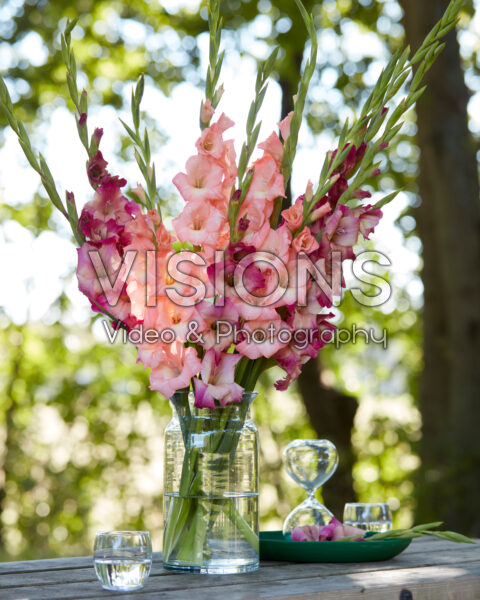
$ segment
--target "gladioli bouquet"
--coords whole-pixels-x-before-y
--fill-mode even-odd
[[[97,128],[89,137],[87,121],[87,94],[77,90],[76,65],[71,46],[71,32],[76,22],[70,22],[62,38],[62,54],[67,70],[68,89],[75,108],[79,137],[88,155],[87,172],[94,194],[78,216],[74,195],[68,191],[63,204],[44,158],[35,156],[23,124],[17,119],[4,81],[0,86],[0,104],[30,163],[38,173],[51,200],[69,222],[79,247],[77,275],[80,289],[88,298],[94,311],[108,316],[114,328],[127,330],[138,349],[138,361],[150,370],[150,387],[170,399],[175,393],[190,390],[194,395],[194,408],[218,410],[221,422],[227,423],[229,407],[241,402],[244,392],[253,391],[260,373],[277,364],[286,373],[274,386],[283,391],[298,377],[304,364],[317,355],[333,333],[331,304],[342,288],[341,263],[355,257],[354,247],[360,237],[368,240],[382,216],[382,206],[394,198],[394,192],[372,205],[366,188],[380,172],[375,159],[402,127],[402,115],[412,107],[424,90],[419,83],[442,49],[441,38],[454,26],[461,1],[454,0],[441,20],[412,57],[408,48],[393,55],[355,121],[344,125],[336,148],[326,155],[316,183],[307,182],[304,191],[290,207],[286,202],[286,190],[292,169],[308,87],[316,66],[317,46],[315,24],[299,0],[295,0],[310,35],[310,53],[301,76],[293,111],[279,123],[279,130],[257,145],[260,127],[257,118],[277,56],[277,48],[259,68],[246,127],[246,139],[238,156],[228,131],[234,122],[217,110],[224,88],[219,83],[222,62],[219,0],[209,0],[210,51],[205,93],[200,112],[200,131],[195,154],[187,160],[185,170],[172,179],[185,203],[170,231],[163,221],[147,129],[141,131],[140,106],[145,82],[141,76],[132,95],[132,124],[123,123],[134,145],[136,160],[146,182],[125,195],[126,179],[110,174],[99,146],[103,131]],[[165,537],[188,537],[188,532],[177,531],[186,508],[179,503],[169,516]],[[191,448],[186,448],[181,486],[189,490],[197,476]],[[403,85],[414,70],[407,93],[401,96]],[[191,525],[191,537],[202,535]],[[262,153],[253,160],[256,146]]]

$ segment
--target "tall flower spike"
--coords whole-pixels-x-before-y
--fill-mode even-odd
[[[145,197],[145,206],[150,210],[157,209],[161,219],[161,208],[157,190],[155,165],[151,160],[151,156],[150,143],[147,129],[145,127],[143,137],[140,132],[140,126],[141,120],[140,107],[144,91],[144,75],[142,74],[138,79],[134,90],[132,90],[131,101],[131,110],[133,125],[133,129],[130,127],[121,119],[120,120],[127,132],[135,147],[135,158],[138,166],[144,178],[146,184]]]
[[[208,7],[208,17],[210,37],[209,50],[209,65],[207,70],[205,94],[206,98],[206,103],[202,102],[200,113],[200,126],[202,130],[209,126],[211,117],[223,94],[223,85],[217,87],[220,75],[225,52],[224,50],[219,54],[221,38],[222,21],[220,17],[220,0],[209,0]]]

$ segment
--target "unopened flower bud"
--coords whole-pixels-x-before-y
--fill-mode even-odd
[[[93,136],[99,145],[103,135],[103,129],[101,128],[96,128],[94,131]]]
[[[240,231],[245,231],[248,229],[250,221],[249,220],[246,216],[245,216],[241,218],[238,223],[238,227]]]
[[[210,99],[207,99],[202,105],[200,118],[202,124],[207,125],[209,124],[214,112]]]

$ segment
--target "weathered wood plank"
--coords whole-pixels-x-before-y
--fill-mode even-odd
[[[383,563],[337,564],[309,564],[263,563],[261,570],[253,574],[230,576],[203,576],[172,574],[161,567],[161,555],[156,552],[152,573],[143,590],[128,596],[146,600],[154,599],[178,600],[194,594],[195,600],[223,598],[228,594],[229,600],[256,598],[278,598],[290,600],[366,598],[382,600],[398,599],[402,587],[418,591],[420,595],[414,596],[415,600],[445,599],[480,600],[480,546],[457,546],[438,540],[414,540],[409,549],[395,559]],[[0,564],[0,599],[7,600],[82,600],[113,596],[102,591],[94,573],[90,557],[16,563]],[[369,590],[366,597],[362,589]]]
[[[0,578],[3,574],[10,573],[61,570],[78,569],[90,567],[92,563],[92,556],[78,557],[47,559],[32,561],[15,561],[0,563]],[[436,552],[455,547],[449,542],[433,538],[420,538],[414,540],[410,546],[406,549],[402,555],[413,553]],[[283,561],[277,562],[270,561],[262,564],[264,568],[273,567],[279,565],[288,564]],[[161,561],[162,552],[154,552],[154,560]]]
[[[457,547],[453,553],[450,550],[427,554],[405,553],[393,560],[380,563],[361,563],[355,564],[349,563],[297,564],[291,563],[267,569],[263,566],[270,563],[262,563],[262,569],[249,576],[257,581],[273,581],[300,578],[313,573],[324,576],[340,575],[349,573],[411,568],[440,565],[459,564],[470,562],[480,562],[480,548],[470,547]],[[53,570],[30,572],[23,572],[21,576],[17,573],[0,574],[0,589],[57,584],[96,581],[94,570],[91,564],[88,568],[73,569],[67,572],[63,570]],[[168,577],[169,581],[162,581],[158,586],[167,585],[171,588],[176,587],[186,588],[198,586],[209,586],[207,578],[202,578],[200,582],[185,581],[185,576],[174,574],[163,569],[160,561],[157,557],[152,566],[150,578],[157,577]],[[243,575],[236,575],[228,578],[229,582],[236,582],[241,583]]]
[[[254,600],[262,598],[269,599],[277,598],[283,600],[342,600],[350,598],[384,600],[398,600],[401,589],[406,588],[412,591],[415,600],[478,600],[480,596],[480,564],[464,569],[458,567],[430,567],[414,570],[383,571],[380,578],[373,577],[373,573],[362,573],[354,580],[348,575],[328,577],[315,577],[277,582],[248,584],[200,589],[195,591],[195,600],[220,600],[226,597],[230,600]],[[184,600],[185,592],[181,590],[160,590],[156,593],[145,593],[138,597],[144,600]]]

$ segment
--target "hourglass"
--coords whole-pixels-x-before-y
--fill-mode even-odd
[[[295,526],[318,525],[322,526],[328,524],[334,515],[314,497],[316,490],[329,480],[337,468],[338,462],[338,454],[335,445],[327,440],[296,440],[287,445],[283,453],[283,463],[286,470],[293,480],[303,487],[307,493],[307,498],[288,515],[284,523],[283,530],[284,535],[290,533]]]

